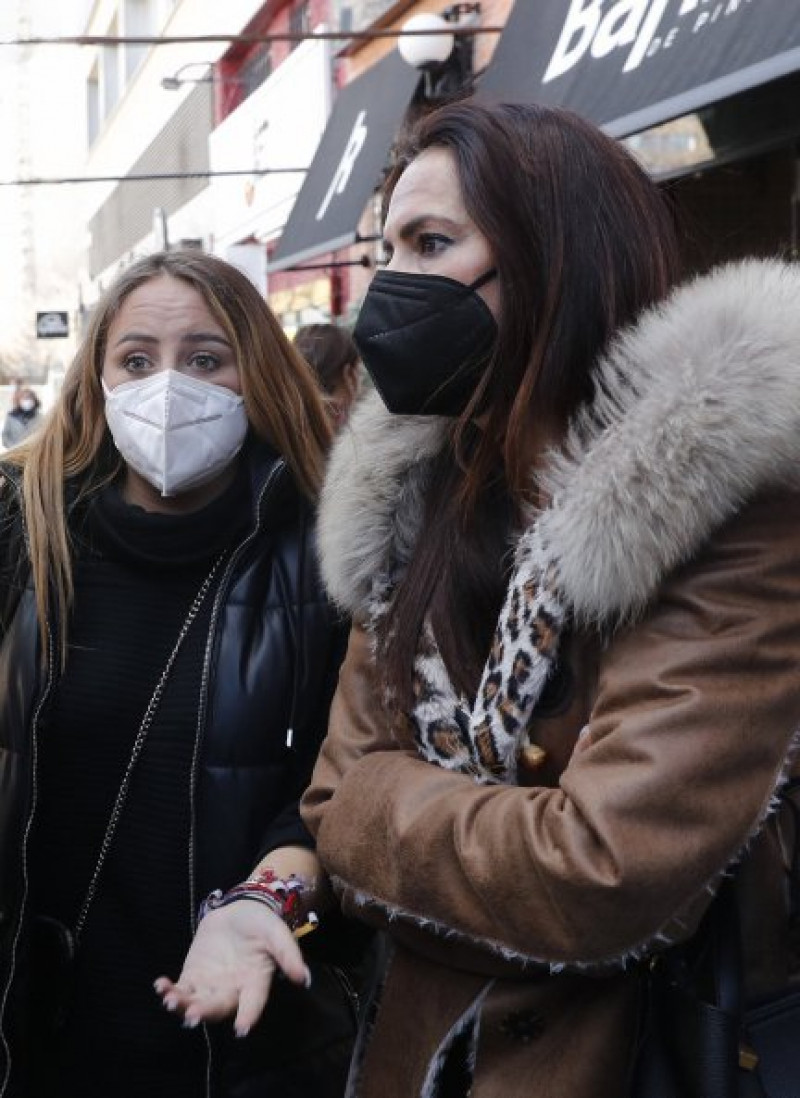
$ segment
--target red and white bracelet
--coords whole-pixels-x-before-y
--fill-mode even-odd
[[[315,912],[304,910],[303,897],[311,891],[311,886],[305,878],[292,874],[287,877],[280,877],[272,870],[268,868],[226,891],[215,889],[201,904],[198,914],[198,923],[210,912],[242,899],[252,899],[265,905],[284,921],[298,938],[313,929],[319,923]]]

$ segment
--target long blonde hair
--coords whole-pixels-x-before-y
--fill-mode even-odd
[[[65,483],[70,480],[75,485],[76,501],[99,489],[120,474],[124,464],[114,446],[106,424],[101,379],[109,327],[126,298],[143,283],[164,274],[190,283],[201,295],[234,348],[240,375],[243,400],[252,431],[283,455],[300,489],[313,501],[318,494],[332,431],[313,373],[285,335],[261,294],[242,272],[217,257],[197,251],[176,251],[151,254],[129,266],[96,305],[81,345],[67,373],[58,399],[40,431],[4,456],[6,461],[22,470],[23,506],[39,624],[45,644],[48,636],[47,624],[54,607],[59,614],[62,661],[65,657],[68,618],[74,595],[71,547],[65,500]]]

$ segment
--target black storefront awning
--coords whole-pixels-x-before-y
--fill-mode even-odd
[[[490,65],[480,84],[478,97],[495,101],[536,102],[567,107],[597,123],[614,136],[622,137],[669,120],[800,69],[800,0],[536,0],[516,0]]]
[[[405,62],[395,50],[342,90],[337,99],[327,126],[268,269],[275,272],[320,254],[355,242],[357,226],[369,198],[380,180],[392,144],[420,77],[419,72]]]

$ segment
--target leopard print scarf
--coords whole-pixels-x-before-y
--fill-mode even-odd
[[[483,783],[516,783],[519,765],[535,766],[543,752],[527,739],[528,722],[555,664],[567,610],[559,595],[555,572],[535,523],[520,537],[515,554],[514,567],[474,705],[457,693],[451,683],[429,622],[425,622],[416,657],[413,677],[415,702],[411,715],[420,756],[442,768],[464,772]],[[372,603],[372,625],[377,628],[388,611],[394,586],[385,576],[374,583]]]

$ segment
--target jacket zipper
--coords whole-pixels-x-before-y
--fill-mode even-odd
[[[27,849],[38,797],[38,723],[42,710],[48,699],[54,679],[54,651],[52,630],[49,620],[47,626],[47,673],[44,689],[35,708],[31,728],[31,801],[22,841],[22,865],[23,887],[16,927],[13,939],[7,979],[0,1002],[0,1041],[6,1057],[6,1073],[0,1085],[0,1098],[6,1093],[12,1070],[11,1050],[6,1038],[4,1026],[8,1001],[16,970],[17,952],[23,924],[29,889],[27,858]],[[6,470],[5,475],[17,496],[24,543],[30,556],[29,537],[22,504],[20,483]]]
[[[16,971],[17,952],[25,918],[29,889],[29,881],[27,857],[29,840],[38,801],[38,745],[39,723],[42,711],[47,703],[54,684],[55,650],[52,624],[49,618],[46,622],[47,636],[47,672],[44,688],[36,705],[31,724],[31,794],[30,805],[22,842],[21,857],[23,889],[11,951],[8,976],[0,1002],[0,1040],[7,1059],[7,1067],[5,1076],[0,1084],[0,1098],[6,1094],[12,1071],[12,1056],[5,1032],[5,1020],[8,1001]],[[21,482],[5,467],[4,474],[17,496],[24,543],[30,560],[30,539],[24,512]],[[73,509],[70,505],[68,513]]]
[[[192,931],[196,931],[196,914],[198,907],[195,860],[197,822],[196,817],[196,801],[197,777],[204,732],[211,661],[218,618],[222,604],[233,570],[247,547],[256,537],[261,529],[264,502],[275,481],[286,468],[286,463],[281,458],[271,470],[260,491],[256,505],[256,521],[252,530],[233,552],[223,573],[212,608],[204,657],[199,698],[195,743],[190,776],[189,886],[190,896],[190,915]],[[203,1025],[203,1031],[207,1052],[205,1098],[211,1098],[212,1048],[207,1026]]]
[[[27,856],[29,839],[38,800],[38,743],[39,721],[42,710],[49,697],[54,680],[53,635],[49,620],[47,626],[47,644],[48,648],[47,675],[44,689],[34,712],[31,729],[31,770],[32,776],[30,808],[23,837],[21,854],[22,862],[23,888],[16,928],[12,945],[8,976],[0,1005],[0,1038],[7,1060],[7,1070],[0,1089],[0,1098],[5,1095],[11,1075],[12,1067],[11,1049],[6,1039],[4,1025],[8,1000],[16,970],[17,951],[24,921],[29,889],[29,882]]]

